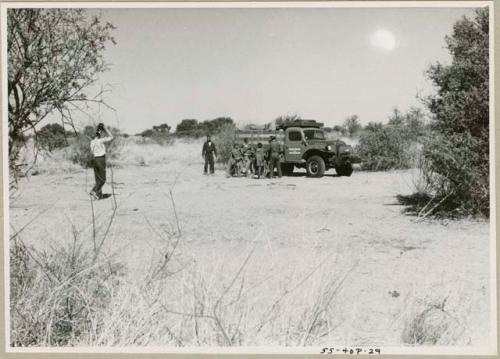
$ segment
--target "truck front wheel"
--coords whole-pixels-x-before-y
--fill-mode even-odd
[[[315,178],[323,177],[325,170],[325,163],[322,157],[318,156],[311,156],[311,157],[307,159],[306,165],[307,175],[310,177],[317,177]]]

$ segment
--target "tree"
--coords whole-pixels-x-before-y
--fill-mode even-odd
[[[235,126],[233,119],[229,117],[218,117],[212,120],[206,120],[199,124],[197,134],[199,136],[203,136],[208,134],[212,135],[218,133],[223,129],[227,127]]]
[[[348,117],[347,117],[344,122],[344,127],[349,135],[351,137],[361,129],[361,124],[360,124],[358,115],[352,115]]]
[[[383,124],[380,122],[374,122],[370,121],[364,128],[365,131],[368,132],[375,132],[380,130],[383,128]]]
[[[342,134],[345,132],[345,128],[344,127],[339,125],[335,125],[334,127],[333,125],[333,131],[338,132]]]
[[[388,123],[389,125],[394,126],[401,126],[404,124],[405,120],[404,116],[398,108],[394,108],[393,111],[393,113],[389,116]]]
[[[194,133],[195,133],[198,128],[198,121],[195,119],[184,119],[177,125],[176,130],[176,134],[179,136],[188,136]]]
[[[452,35],[446,37],[447,48],[454,59],[450,65],[445,65],[438,63],[429,68],[428,75],[437,88],[437,94],[427,98],[428,109],[434,114],[434,128],[443,133],[459,133],[468,132],[476,138],[486,140],[488,139],[489,114],[489,19],[488,8],[477,9],[474,20],[464,17],[455,23]]]
[[[103,58],[103,53],[108,43],[116,43],[110,33],[114,28],[113,24],[103,22],[100,16],[96,15],[90,17],[84,9],[19,9],[8,9],[7,16],[8,89],[9,151],[10,166],[13,166],[18,153],[18,145],[26,131],[31,130],[36,134],[37,124],[50,114],[58,111],[64,122],[72,124],[71,110],[82,110],[81,105],[101,101],[83,92],[96,82],[98,74],[108,70],[108,65]]]
[[[67,136],[66,132],[63,126],[57,123],[51,123],[53,124],[48,124],[42,127],[38,133],[38,139],[41,147],[47,149],[48,151],[52,151],[55,149],[67,146],[68,145]]]
[[[425,121],[425,116],[423,111],[419,108],[412,107],[405,115],[405,126],[410,135],[411,139],[416,139],[423,135],[425,131],[426,126]]]
[[[427,74],[437,89],[437,93],[428,97],[426,101],[427,107],[433,115],[432,127],[437,135],[424,147],[424,154],[429,163],[430,171],[439,175],[440,180],[435,184],[436,195],[453,210],[489,215],[489,16],[488,7],[475,10],[475,17],[471,19],[464,17],[453,25],[453,33],[445,39],[449,51],[452,56],[452,62],[448,65],[437,63],[429,68]]]
[[[164,123],[157,126],[153,126],[153,130],[162,133],[166,133],[168,134],[171,128],[168,124]]]
[[[169,132],[171,127],[164,123],[157,126],[154,126],[150,129],[146,129],[139,134],[144,138],[149,138],[160,145],[164,145],[172,143],[172,137]]]

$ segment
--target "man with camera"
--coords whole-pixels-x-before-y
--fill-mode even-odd
[[[105,143],[109,142],[114,138],[109,128],[105,128],[104,123],[99,123],[96,130],[96,135],[94,139],[90,142],[90,146],[93,157],[93,162],[95,178],[95,185],[90,193],[93,199],[100,199],[104,198],[102,192],[102,188],[106,181],[106,157],[105,159],[106,150]]]

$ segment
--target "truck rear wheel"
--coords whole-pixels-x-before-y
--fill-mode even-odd
[[[339,177],[340,176],[351,176],[353,169],[352,165],[349,162],[348,164],[344,164],[340,166],[336,167],[336,171]]]
[[[310,177],[317,177],[315,178],[323,177],[325,170],[325,163],[323,159],[319,156],[311,156],[311,157],[307,159],[306,165],[307,175]]]
[[[283,175],[288,176],[292,174],[294,169],[294,165],[289,163],[281,163],[281,170]]]

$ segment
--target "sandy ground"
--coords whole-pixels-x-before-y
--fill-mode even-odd
[[[294,302],[304,307],[315,305],[323,284],[335,279],[338,288],[327,304],[328,329],[320,342],[329,347],[341,343],[351,345],[402,345],[403,330],[413,318],[427,308],[445,301],[445,309],[455,320],[454,328],[442,342],[446,344],[479,345],[487,342],[489,331],[489,222],[470,220],[417,222],[414,216],[404,215],[395,195],[411,193],[412,171],[374,173],[356,172],[350,177],[336,177],[333,171],[321,179],[306,178],[303,174],[277,179],[226,178],[221,168],[212,176],[203,176],[201,162],[187,166],[181,164],[171,165],[129,166],[115,169],[113,173],[118,211],[105,243],[105,251],[119,256],[127,266],[131,280],[149,268],[151,258],[158,254],[168,234],[177,236],[176,222],[169,190],[172,191],[182,236],[178,250],[179,257],[190,259],[208,283],[224,288],[252,252],[245,267],[245,292],[255,305],[248,315],[262,316],[267,312],[261,307],[283,293],[291,293],[290,309],[300,316],[300,309],[292,307]],[[89,170],[70,174],[33,176],[25,183],[19,195],[10,205],[10,223],[17,230],[31,223],[20,232],[25,243],[38,248],[55,246],[71,238],[72,225],[82,234],[91,232],[91,206],[87,192],[93,184],[93,173]],[[98,229],[102,233],[113,207],[113,198],[94,203]],[[243,342],[254,345],[288,344],[261,340]],[[112,192],[108,182],[104,192]]]

